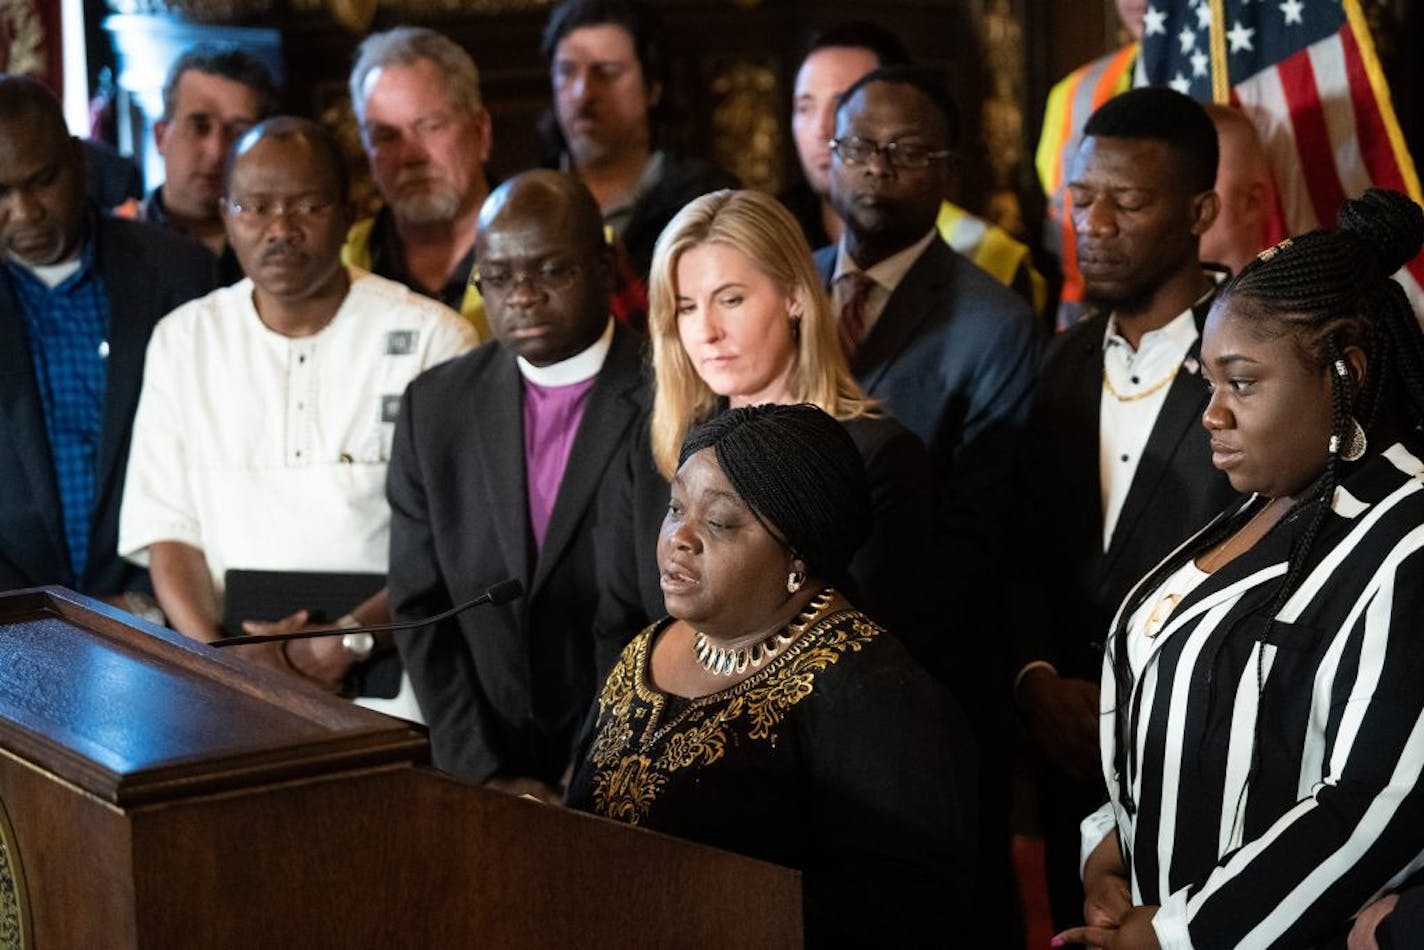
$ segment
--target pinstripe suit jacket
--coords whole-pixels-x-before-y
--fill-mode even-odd
[[[1154,923],[1166,946],[1314,946],[1340,933],[1378,890],[1399,884],[1424,862],[1424,595],[1424,441],[1417,436],[1361,463],[1344,479],[1310,549],[1297,587],[1268,629],[1268,609],[1283,580],[1291,547],[1306,530],[1309,512],[1287,518],[1250,550],[1211,575],[1179,602],[1161,630],[1133,687],[1129,718],[1133,750],[1115,756],[1116,682],[1110,657],[1120,646],[1114,634],[1103,670],[1103,761],[1114,818],[1138,903],[1162,906]],[[1173,555],[1176,563],[1200,553],[1209,527]],[[1134,591],[1119,613],[1119,623],[1136,603],[1150,603],[1156,595]],[[1248,518],[1261,506],[1255,498],[1229,517]]]

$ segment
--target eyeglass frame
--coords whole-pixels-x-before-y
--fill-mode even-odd
[[[310,198],[300,198],[289,202],[281,201],[269,202],[274,206],[269,210],[258,210],[258,206],[264,201],[255,201],[246,205],[227,195],[223,195],[220,200],[226,209],[240,221],[250,221],[256,223],[269,224],[279,216],[297,222],[310,222],[320,218],[337,207],[340,203],[339,199],[331,198],[314,199]],[[296,207],[305,203],[307,208]]]
[[[549,268],[547,263],[535,268],[511,268],[507,276],[509,283],[504,287],[490,287],[488,275],[482,273],[477,266],[471,273],[469,282],[484,297],[494,296],[503,297],[513,292],[523,281],[536,291],[548,294],[562,293],[572,287],[586,267],[576,261],[558,264],[556,268],[567,272],[565,277],[556,277],[554,283],[550,283],[545,271]],[[502,280],[507,275],[497,275]]]
[[[860,136],[853,135],[828,140],[827,146],[843,163],[850,167],[854,167],[869,163],[872,158],[878,155],[882,157],[887,166],[899,170],[922,170],[931,166],[935,161],[952,158],[956,153],[951,149],[934,150],[911,143],[908,147],[893,141],[883,145],[873,140]],[[916,148],[926,148],[924,164],[906,164],[896,155],[901,155],[900,149],[905,147]],[[862,159],[853,159],[842,154],[842,143],[852,140],[864,144],[870,150]]]

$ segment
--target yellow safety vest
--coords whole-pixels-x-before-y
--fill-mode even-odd
[[[369,270],[371,266],[370,238],[375,222],[374,216],[357,221],[350,229],[341,251],[341,261],[347,265]],[[482,342],[491,339],[491,333],[484,310],[482,298],[474,284],[468,283],[459,310],[460,314],[475,327]]]
[[[1081,140],[1083,127],[1091,114],[1107,100],[1131,88],[1140,45],[1133,43],[1078,68],[1054,86],[1047,100],[1043,127],[1035,157],[1035,166],[1049,205],[1044,234],[1045,245],[1062,263],[1063,279],[1058,320],[1060,328],[1073,322],[1082,308],[1083,287],[1081,275],[1077,269],[1075,236],[1066,204],[1066,177]]]
[[[976,216],[945,200],[942,204],[936,223],[941,237],[952,249],[966,257],[1001,283],[1015,290],[1021,272],[1025,277],[1031,297],[1030,302],[1036,315],[1043,315],[1047,302],[1047,283],[1033,265],[1029,248],[1000,227]]]

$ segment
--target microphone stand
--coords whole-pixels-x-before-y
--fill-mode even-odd
[[[523,586],[519,580],[511,578],[496,583],[479,596],[433,616],[414,621],[398,622],[356,627],[326,627],[288,633],[228,636],[211,641],[206,645],[219,648],[240,645],[250,645],[362,633],[377,633],[415,629],[442,621],[473,607],[485,604],[498,605],[514,600],[523,593]]]

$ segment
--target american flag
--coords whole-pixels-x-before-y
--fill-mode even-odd
[[[1271,160],[1289,232],[1297,233],[1333,224],[1343,199],[1360,196],[1369,186],[1389,187],[1422,201],[1419,180],[1396,117],[1359,0],[1151,0],[1145,15],[1141,65],[1148,84],[1168,86],[1204,101],[1229,102],[1243,109],[1256,127]],[[1424,321],[1424,257],[1421,253],[1396,275],[1410,296],[1416,313]]]

